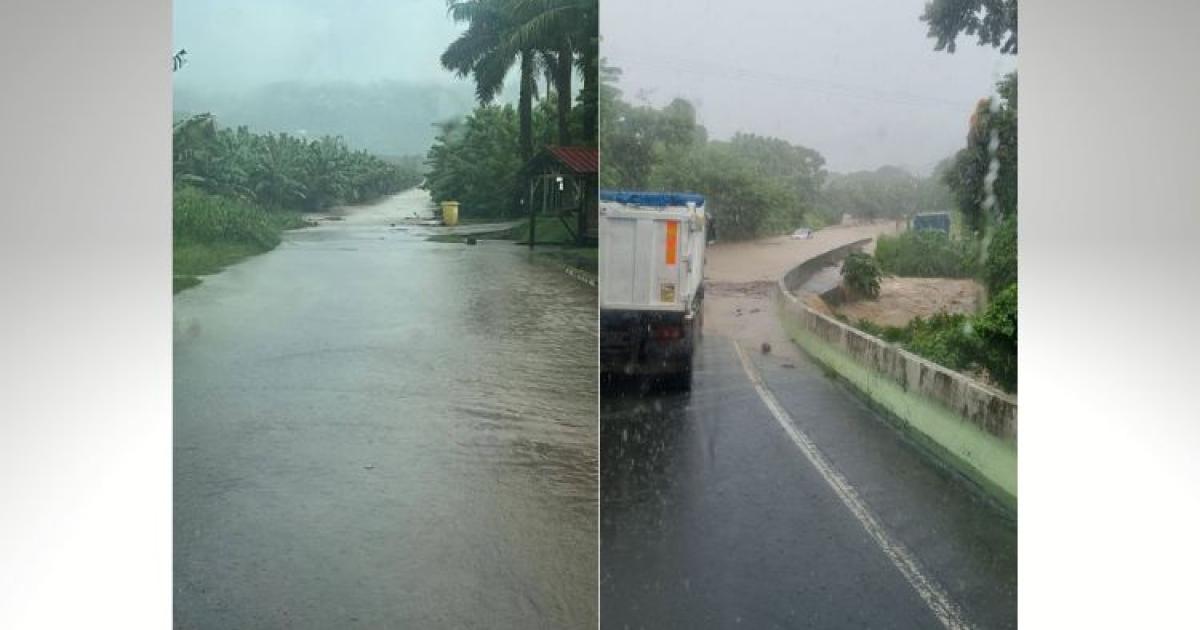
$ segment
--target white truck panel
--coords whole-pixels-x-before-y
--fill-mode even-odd
[[[694,305],[694,299],[702,281],[705,239],[703,207],[673,206],[648,208],[603,200],[600,205],[600,305],[602,309],[673,311],[688,312]]]

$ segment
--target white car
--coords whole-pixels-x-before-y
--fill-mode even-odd
[[[812,230],[809,228],[800,228],[793,232],[791,236],[792,239],[812,239]]]

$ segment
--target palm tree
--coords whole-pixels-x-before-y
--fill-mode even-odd
[[[585,80],[582,95],[585,109],[584,131],[595,138],[595,108],[598,49],[598,0],[511,0],[513,13],[518,25],[508,33],[505,44],[509,49],[526,47],[551,51],[554,57],[553,74],[558,101],[557,109],[559,144],[570,145],[570,118],[572,103],[572,76],[577,67]]]
[[[532,45],[513,47],[509,45],[509,35],[518,24],[513,8],[514,0],[448,0],[448,10],[454,21],[467,23],[468,27],[443,53],[440,60],[443,66],[460,77],[472,76],[476,84],[476,96],[481,104],[490,103],[500,91],[505,77],[515,62],[519,64],[520,71],[518,106],[520,135],[520,152],[523,160],[531,159],[533,153],[532,130],[532,100],[536,87],[535,78],[537,50]]]

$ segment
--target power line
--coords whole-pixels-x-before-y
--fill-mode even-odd
[[[887,91],[866,86],[843,83],[810,77],[706,63],[702,64],[682,59],[674,59],[660,56],[640,58],[635,66],[655,66],[669,70],[710,78],[717,77],[753,83],[760,82],[791,86],[801,85],[813,92],[828,96],[853,98],[862,100],[920,107],[931,106],[948,109],[957,112],[970,111],[975,101],[959,101],[900,91]]]

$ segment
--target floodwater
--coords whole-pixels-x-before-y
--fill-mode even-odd
[[[399,219],[429,212],[427,194],[411,190],[314,228],[289,233],[280,248],[234,266],[175,297],[174,450],[175,626],[189,628],[276,627],[382,627],[595,628],[597,611],[596,291],[547,265],[533,263],[525,249],[502,241],[474,246],[425,242],[419,227],[405,227]]]

